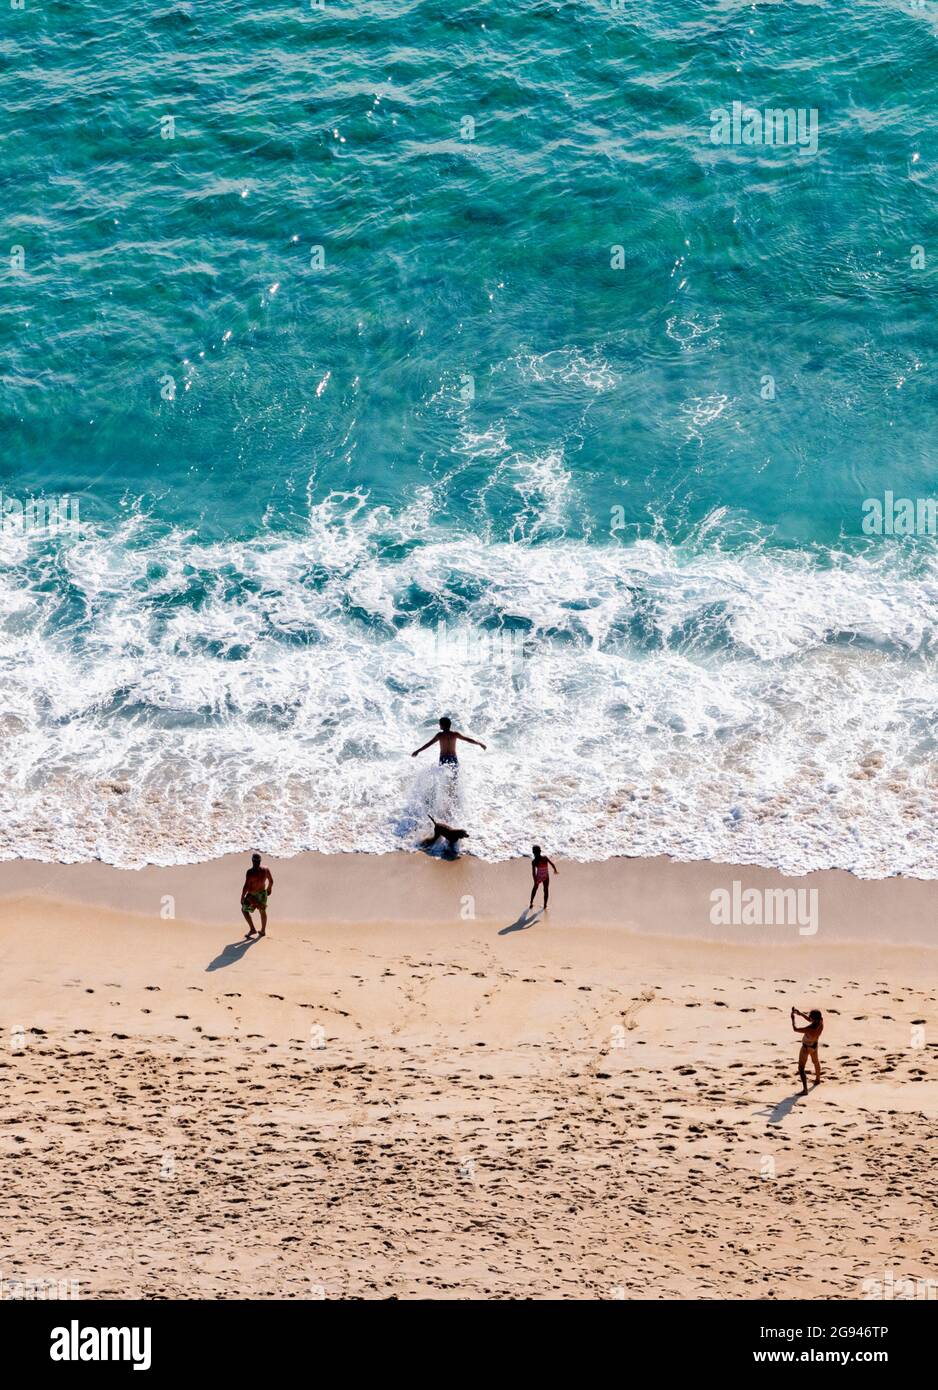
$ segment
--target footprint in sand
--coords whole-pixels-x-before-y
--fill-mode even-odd
[[[622,1013],[622,1022],[624,1027],[629,1030],[634,1030],[637,1026],[637,1014],[657,997],[654,990],[644,990],[638,999],[632,1002]]]

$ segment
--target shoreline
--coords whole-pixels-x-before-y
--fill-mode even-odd
[[[938,885],[938,873],[933,877],[895,871],[878,876],[864,876],[854,869],[836,865],[828,865],[800,871],[791,871],[761,860],[718,858],[706,855],[684,858],[670,852],[652,853],[615,853],[596,859],[562,858],[564,863],[597,868],[604,865],[637,862],[691,866],[702,865],[745,871],[752,870],[774,874],[787,881],[805,880],[820,874],[843,874],[864,883],[883,883],[895,880]],[[258,849],[255,843],[242,849],[228,849],[201,857],[167,862],[155,861],[133,864],[116,863],[97,856],[85,859],[38,858],[28,853],[0,854],[0,872],[5,866],[26,865],[59,869],[96,866],[131,876],[149,870],[195,869],[220,862],[247,858]],[[377,861],[391,858],[440,858],[439,848],[432,854],[425,853],[416,841],[411,846],[382,849],[298,849],[282,854],[267,850],[260,851],[284,863],[305,857],[338,862],[355,856]],[[515,865],[528,859],[524,853],[498,859],[488,859],[463,846],[458,860],[494,867],[500,864]]]
[[[598,862],[560,861],[560,875],[551,881],[550,928],[609,928],[639,937],[671,937],[732,944],[808,946],[819,942],[938,947],[938,881],[912,878],[860,879],[847,870],[822,870],[798,877],[753,865],[674,860],[663,856],[649,859],[620,857]],[[264,858],[276,878],[269,913],[272,933],[277,923],[496,924],[511,928],[527,903],[531,884],[528,858],[490,863],[465,854],[454,860],[413,852],[327,854],[311,850],[286,859]],[[159,920],[243,924],[238,905],[248,853],[192,864],[125,869],[103,863],[55,864],[23,859],[0,863],[0,905],[15,900],[92,906]],[[764,920],[782,914],[782,922]]]

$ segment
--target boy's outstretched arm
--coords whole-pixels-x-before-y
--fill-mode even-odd
[[[438,741],[440,735],[438,733],[426,743],[413,752],[411,756],[415,757],[420,753],[429,748]]]
[[[478,746],[484,750],[486,749],[486,745],[480,741],[456,732],[455,737],[460,740]]]

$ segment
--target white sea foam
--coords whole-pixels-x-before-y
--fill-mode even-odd
[[[535,837],[556,855],[588,859],[658,853],[777,865],[790,873],[836,864],[872,878],[898,872],[938,878],[935,639],[938,620],[938,563],[933,555],[885,547],[823,565],[803,553],[679,551],[657,542],[601,547],[566,540],[496,544],[433,530],[431,496],[425,490],[401,513],[370,507],[360,493],[333,496],[313,510],[308,535],[212,546],[180,532],[155,542],[140,516],[55,551],[6,537],[0,584],[1,853],[64,860],[102,859],[124,865],[194,860],[256,845],[278,855],[305,849],[386,851],[415,844],[430,809],[468,824],[472,852],[494,860],[523,852]],[[466,750],[456,790],[429,761],[409,758],[444,711],[490,748]],[[565,484],[561,460],[536,460],[516,478],[548,498]],[[446,631],[427,624],[431,610],[447,620]],[[494,641],[499,625],[525,637]]]
[[[576,348],[555,349],[541,354],[522,356],[514,360],[522,381],[541,383],[582,385],[597,394],[612,390],[618,383],[618,378],[600,352],[596,349],[586,352]]]

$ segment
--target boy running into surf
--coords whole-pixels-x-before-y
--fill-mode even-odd
[[[439,761],[441,765],[448,765],[458,768],[458,759],[456,751],[457,741],[462,741],[478,746],[484,750],[487,745],[451,729],[451,719],[447,717],[441,717],[439,721],[440,731],[430,740],[412,753],[413,758],[434,744],[439,743],[440,749]]]

